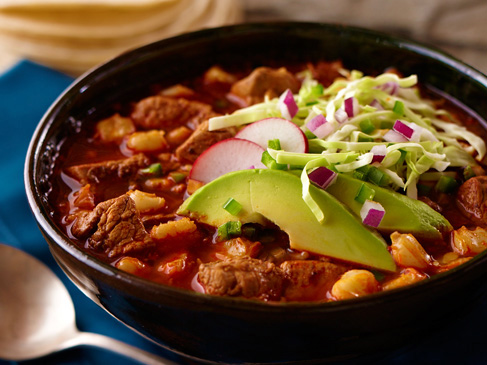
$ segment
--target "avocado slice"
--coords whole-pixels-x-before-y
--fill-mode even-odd
[[[437,240],[441,240],[444,234],[451,231],[453,228],[446,218],[421,201],[409,198],[404,195],[354,178],[343,174],[339,174],[335,183],[329,186],[326,191],[338,199],[359,217],[362,204],[354,199],[362,184],[364,184],[375,191],[373,200],[378,202],[385,208],[385,215],[377,229],[381,232],[387,234],[396,231],[413,234],[417,239]]]
[[[346,208],[335,198],[325,191],[314,186],[310,187],[310,194],[326,215],[323,224],[318,221],[302,198],[302,186],[299,178],[287,172],[267,169],[251,169],[228,173],[201,187],[182,204],[177,213],[216,227],[230,221],[264,223],[270,220],[288,234],[291,248],[324,255],[386,271],[395,271],[395,264],[382,237],[366,227]],[[243,207],[235,217],[222,208],[229,197],[237,200]]]

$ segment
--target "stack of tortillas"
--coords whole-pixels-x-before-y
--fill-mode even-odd
[[[27,58],[68,73],[78,74],[127,50],[161,39],[194,30],[236,23],[241,20],[242,6],[239,0],[0,0],[0,58],[8,59],[12,57]]]

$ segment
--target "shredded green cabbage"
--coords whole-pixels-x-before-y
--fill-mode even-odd
[[[462,167],[475,165],[476,161],[480,161],[486,156],[486,145],[482,139],[454,121],[447,111],[435,108],[431,101],[422,99],[417,84],[417,76],[400,77],[393,73],[385,73],[375,77],[365,76],[359,71],[344,72],[348,78],[339,78],[326,89],[313,78],[308,70],[299,75],[303,79],[301,89],[294,97],[299,109],[292,121],[308,135],[313,135],[306,127],[307,122],[321,113],[333,127],[333,131],[323,138],[309,138],[309,153],[297,153],[270,149],[266,150],[278,164],[288,164],[295,174],[297,169],[301,169],[301,179],[303,186],[303,198],[320,222],[326,218],[309,194],[309,183],[308,172],[316,167],[325,166],[339,173],[352,174],[359,169],[372,164],[389,177],[388,187],[395,190],[403,189],[410,198],[417,199],[417,184],[423,175],[442,177],[448,167]],[[235,111],[234,114],[211,118],[209,122],[210,130],[247,124],[268,117],[282,117],[278,105],[278,98]],[[403,142],[391,141],[388,137],[396,119],[414,130],[413,137]],[[338,110],[343,117],[345,100],[353,96],[358,101],[359,109],[357,113],[340,123],[335,116]],[[373,162],[372,148],[378,145],[386,145],[386,154],[382,162]]]

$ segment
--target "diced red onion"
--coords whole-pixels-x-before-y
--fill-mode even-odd
[[[278,106],[281,112],[283,118],[290,120],[296,115],[298,111],[298,107],[294,99],[294,97],[290,89],[287,89],[280,97],[278,102]]]
[[[351,118],[357,115],[359,111],[359,105],[358,100],[354,97],[350,97],[344,100],[344,109],[347,115]]]
[[[251,165],[246,169],[255,169],[256,168],[255,165]]]
[[[323,189],[325,189],[336,181],[337,177],[337,173],[325,167],[318,167],[308,174],[310,180],[317,185]]]
[[[384,140],[388,142],[400,143],[409,141],[408,140],[407,138],[406,138],[401,134],[393,130],[389,130],[383,137]]]
[[[395,95],[398,93],[399,85],[395,82],[388,82],[376,87],[379,89],[389,94],[390,95]]]
[[[399,120],[396,120],[395,124],[394,122],[393,130],[402,135],[410,141],[413,137],[414,131],[415,130],[403,122]]]
[[[385,210],[380,203],[370,200],[366,200],[361,209],[360,214],[363,224],[374,227],[378,227],[382,220],[385,214]]]
[[[408,126],[413,130],[413,134],[409,140],[413,142],[418,142],[421,140],[428,140],[437,141],[437,138],[428,130],[416,124],[411,122]]]
[[[306,125],[309,130],[318,138],[323,138],[329,135],[334,129],[333,127],[326,119],[322,114],[319,114],[311,119]]]
[[[370,107],[371,106],[377,109],[378,110],[384,110],[383,106],[380,103],[377,99],[375,99],[370,103]]]
[[[388,148],[384,145],[376,145],[372,147],[371,152],[373,153],[373,157],[372,162],[382,162],[386,155],[387,149]]]
[[[340,109],[336,110],[335,115],[334,115],[337,122],[341,124],[347,121],[348,120],[348,116],[344,109],[342,108],[338,108]]]

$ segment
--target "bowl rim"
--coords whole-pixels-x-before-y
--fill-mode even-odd
[[[443,51],[420,42],[370,29],[340,24],[296,21],[280,21],[276,22],[260,22],[231,25],[200,30],[157,41],[124,53],[89,70],[74,80],[56,99],[44,114],[34,131],[27,150],[24,168],[24,182],[28,202],[39,228],[53,240],[58,247],[79,261],[106,276],[151,293],[180,299],[200,304],[208,304],[214,307],[252,311],[268,311],[271,307],[273,312],[283,314],[305,310],[305,314],[316,314],[335,311],[358,310],[362,307],[374,306],[378,302],[405,300],[412,291],[426,293],[430,292],[432,287],[441,286],[453,277],[460,279],[487,262],[487,251],[483,252],[457,267],[408,286],[372,294],[362,297],[338,301],[322,302],[264,302],[259,300],[236,297],[224,297],[209,295],[150,281],[125,272],[110,265],[85,252],[74,243],[67,236],[52,220],[38,193],[35,175],[50,126],[56,118],[56,114],[65,101],[77,93],[81,93],[97,81],[99,76],[110,74],[110,70],[114,70],[149,52],[155,48],[201,41],[222,32],[225,37],[243,33],[275,32],[284,28],[300,27],[305,29],[320,28],[329,31],[345,31],[375,38],[378,43],[392,44],[426,58],[434,59],[446,65],[479,84],[487,91],[487,77],[481,72]]]

